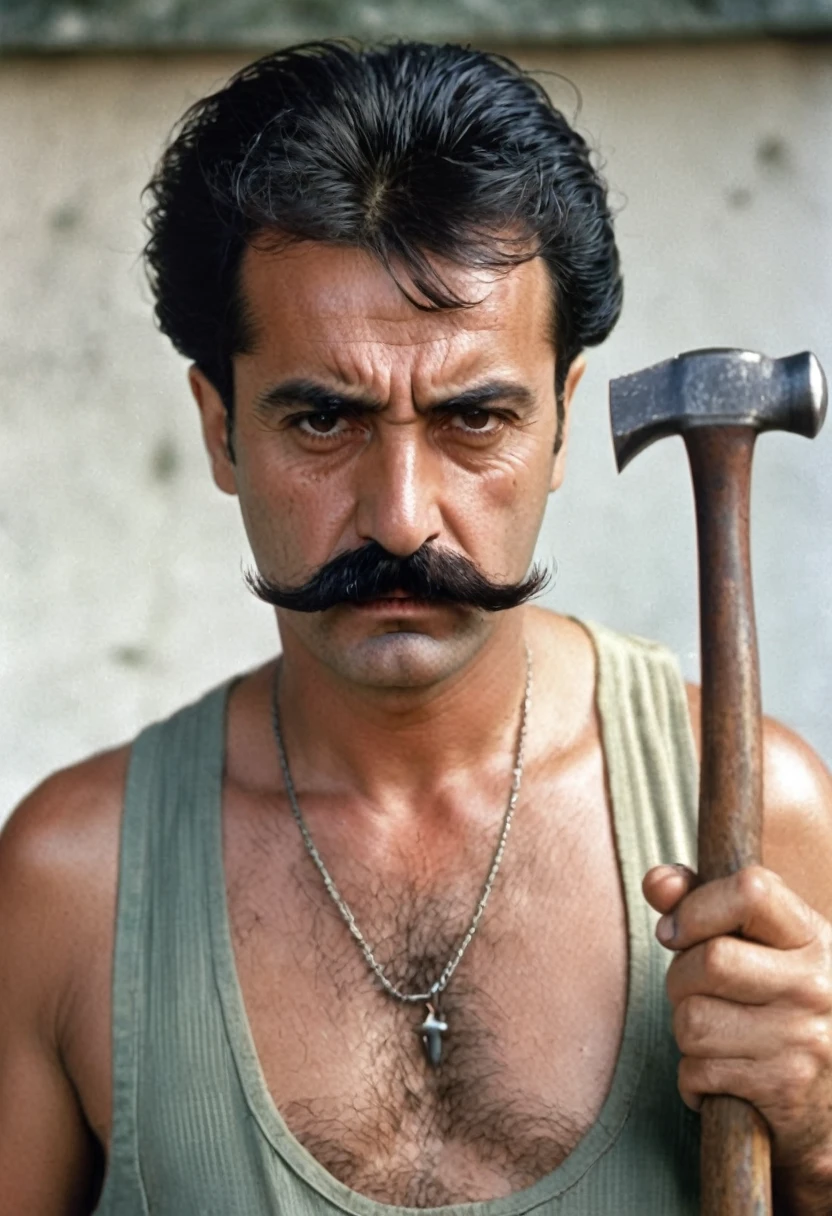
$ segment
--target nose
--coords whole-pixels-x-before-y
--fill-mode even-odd
[[[437,539],[441,532],[441,513],[439,503],[439,471],[436,458],[417,423],[383,425],[365,452],[357,470],[357,496],[356,529],[362,541],[374,540],[392,554],[402,557],[409,556],[429,541]]]

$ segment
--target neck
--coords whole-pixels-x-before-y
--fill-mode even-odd
[[[511,756],[515,748],[526,679],[525,610],[517,609],[504,614],[484,644],[460,670],[428,688],[371,688],[346,681],[315,657],[291,629],[282,628],[283,650],[279,696],[282,729],[296,783],[334,792],[345,787],[372,802],[385,805],[412,804],[453,782],[455,776],[478,771],[486,757]]]

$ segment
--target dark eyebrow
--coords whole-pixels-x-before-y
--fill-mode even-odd
[[[471,411],[483,408],[499,400],[512,399],[524,408],[530,408],[534,402],[534,396],[528,388],[519,383],[499,380],[494,380],[468,389],[458,394],[434,403],[430,409],[440,409],[444,412]]]
[[[382,408],[381,403],[375,399],[364,395],[341,393],[315,381],[303,379],[295,379],[279,383],[265,390],[256,397],[255,408],[265,411],[303,405],[307,405],[319,412],[351,410],[377,411]]]
[[[256,399],[255,408],[265,411],[289,408],[299,405],[306,405],[318,412],[345,411],[380,412],[384,406],[377,399],[366,395],[339,392],[312,380],[296,379],[279,383],[263,391]],[[419,411],[440,410],[444,412],[470,411],[483,408],[499,400],[512,399],[525,408],[530,408],[535,399],[528,388],[517,382],[494,380],[470,388],[460,393],[435,402]]]

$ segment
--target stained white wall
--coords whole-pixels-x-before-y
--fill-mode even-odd
[[[139,194],[169,127],[186,105],[238,67],[239,57],[0,59],[0,676],[0,816],[46,772],[130,735],[226,675],[269,655],[276,643],[269,611],[245,593],[238,571],[246,549],[234,501],[221,497],[210,482],[180,360],[154,330],[138,260],[142,239]],[[775,354],[811,347],[832,368],[832,44],[735,44],[521,54],[526,64],[558,70],[578,84],[584,98],[579,123],[602,150],[615,197],[627,282],[625,317],[607,345],[594,353],[576,408],[566,486],[551,504],[540,553],[557,555],[560,573],[551,604],[671,643],[692,676],[697,666],[693,526],[682,441],[667,441],[644,454],[619,480],[615,474],[606,413],[606,379],[696,346],[741,345]],[[766,436],[759,446],[754,499],[755,556],[765,695],[768,709],[801,730],[831,762],[832,426],[814,445],[788,436]],[[574,94],[553,76],[550,88],[568,113],[574,110]]]

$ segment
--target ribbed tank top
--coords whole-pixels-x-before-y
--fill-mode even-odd
[[[658,645],[586,624],[597,654],[596,696],[628,923],[629,979],[623,1038],[609,1093],[596,1121],[564,1162],[537,1183],[502,1199],[420,1209],[380,1203],[350,1189],[325,1170],[290,1132],[269,1094],[254,1046],[235,967],[224,882],[221,825],[227,683],[145,732],[133,744],[122,819],[113,984],[113,1126],[106,1178],[97,1212],[105,1216],[307,1216],[350,1213],[356,1216],[579,1216],[670,1216],[698,1212],[698,1119],[681,1104],[676,1087],[677,1056],[663,983],[668,959],[653,934],[655,920],[640,892],[644,871],[662,861],[691,863],[694,856],[696,762],[683,683],[674,658]]]

